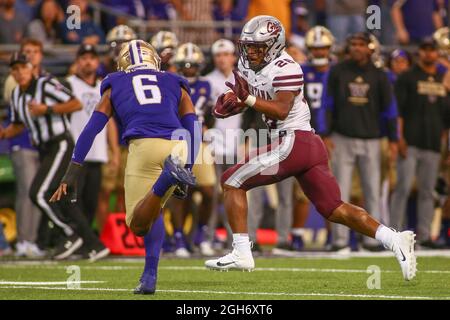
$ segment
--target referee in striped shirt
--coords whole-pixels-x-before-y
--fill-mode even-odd
[[[7,139],[20,134],[25,127],[29,129],[33,144],[38,148],[40,160],[40,166],[30,188],[30,196],[35,205],[52,220],[54,224],[62,229],[67,237],[66,241],[56,248],[54,259],[65,259],[73,253],[84,244],[88,250],[90,260],[94,261],[108,254],[109,250],[105,248],[88,224],[84,214],[80,210],[77,203],[64,202],[59,204],[50,203],[49,200],[52,194],[57,188],[71,159],[74,143],[69,130],[68,114],[81,109],[81,103],[73,97],[70,91],[59,83],[56,79],[48,76],[33,77],[32,66],[24,55],[20,53],[14,53],[10,62],[11,72],[18,84],[12,93],[11,104],[11,124],[5,129],[0,128],[0,139]]]

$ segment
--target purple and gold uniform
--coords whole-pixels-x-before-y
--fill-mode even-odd
[[[171,139],[173,131],[182,128],[179,118],[178,108],[183,88],[190,93],[188,81],[174,73],[162,72],[146,68],[138,67],[125,71],[121,71],[110,74],[102,81],[101,88],[101,94],[110,87],[111,89],[111,100],[115,117],[121,127],[122,137],[126,142],[136,138],[156,138]]]
[[[203,142],[197,159],[196,163],[193,167],[193,173],[197,181],[197,185],[201,187],[206,186],[214,186],[217,181],[214,164],[214,160],[211,154],[209,147]],[[200,78],[190,84],[190,93],[191,99],[194,105],[197,116],[200,122],[205,123],[205,115],[210,114],[211,102],[211,87],[208,81],[207,81]]]
[[[190,96],[195,108],[196,113],[198,117],[199,121],[204,122],[205,114],[210,113],[211,103],[211,87],[208,81],[204,80],[201,78],[190,84]]]
[[[317,68],[312,65],[307,63],[308,64],[302,65],[302,69],[304,74],[305,92],[305,97],[307,101],[310,108],[311,114],[311,125],[315,130],[318,134],[322,134],[326,132],[326,114],[322,102],[322,97],[324,85],[324,78],[327,72],[321,72],[317,70]]]
[[[172,136],[176,130],[183,128],[179,118],[178,110],[183,88],[190,93],[188,82],[183,78],[173,73],[161,72],[145,67],[137,67],[113,73],[107,76],[101,84],[101,94],[111,87],[111,103],[113,108],[114,116],[121,127],[122,137],[128,144],[129,151],[125,173],[126,222],[129,226],[135,205],[146,195],[160,175],[162,171],[164,160],[171,154],[178,156],[182,161],[186,161],[187,153],[186,142],[175,137],[172,141]]]

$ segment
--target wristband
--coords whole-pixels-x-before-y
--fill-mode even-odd
[[[249,95],[244,102],[247,106],[252,107],[255,105],[256,101],[256,97],[252,95]]]
[[[45,113],[47,115],[52,115],[54,112],[53,108],[51,106],[47,106],[47,109]]]

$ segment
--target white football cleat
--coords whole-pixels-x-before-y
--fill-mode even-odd
[[[253,257],[251,253],[247,254],[243,254],[239,252],[234,248],[232,252],[220,258],[211,260],[207,260],[205,263],[206,268],[213,270],[222,271],[236,270],[237,271],[253,271],[255,265]]]
[[[174,253],[176,257],[181,258],[190,258],[191,254],[190,253],[187,249],[188,248],[181,247],[179,248],[177,248]]]
[[[411,231],[404,231],[402,232],[398,232],[396,233],[392,243],[392,248],[390,248],[394,253],[401,267],[404,279],[408,281],[413,279],[416,275],[417,270],[417,266],[416,257],[414,252],[415,238],[415,234]]]
[[[213,248],[212,247],[210,242],[204,241],[205,242],[201,242],[199,246],[200,252],[203,256],[214,256],[215,254],[215,252]]]

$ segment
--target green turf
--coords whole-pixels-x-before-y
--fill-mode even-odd
[[[203,269],[203,260],[161,259],[158,286],[159,292],[151,296],[137,296],[132,294],[132,290],[136,284],[141,272],[143,260],[123,261],[108,260],[93,264],[78,261],[59,263],[25,265],[0,261],[0,299],[179,299],[314,299],[413,299],[417,298],[450,299],[450,258],[420,257],[418,261],[418,275],[413,281],[407,282],[403,280],[395,258],[308,259],[304,258],[262,258],[256,260],[257,268],[264,268],[250,273],[246,272],[216,272]],[[66,281],[69,275],[66,268],[71,265],[78,265],[81,271],[81,281],[105,281],[101,283],[81,283],[81,289],[68,290],[67,286],[43,284],[36,288],[26,284],[5,284],[4,281],[21,282],[31,282]],[[367,289],[367,280],[370,275],[366,271],[369,265],[378,265],[381,270],[381,289]],[[297,268],[293,270],[263,269],[265,268]],[[96,287],[103,290],[83,290]],[[11,288],[18,285],[24,288]]]

